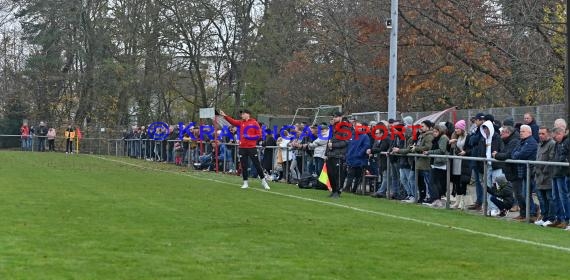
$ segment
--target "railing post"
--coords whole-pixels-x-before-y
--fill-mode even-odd
[[[530,169],[530,165],[527,161],[526,166],[526,179],[525,186],[526,188],[525,192],[525,196],[526,206],[525,204],[526,211],[526,215],[525,219],[526,223],[530,223],[530,203],[532,202],[531,198]]]
[[[284,168],[284,178],[287,183],[289,183],[290,182],[289,177],[289,149],[288,144],[285,148],[286,156],[286,161],[283,168]]]
[[[391,167],[389,155],[387,152],[386,157],[387,164],[386,175],[386,187],[387,185],[386,193],[386,197],[389,201],[390,200],[392,196],[391,191]]]
[[[420,180],[419,177],[417,166],[417,158],[414,154],[413,159],[414,157],[414,175],[415,183],[416,195],[415,199],[417,203],[421,202],[420,199],[419,180]]]
[[[483,191],[483,195],[482,208],[485,216],[487,216],[488,207],[487,198],[488,193],[487,192],[487,178],[489,170],[488,169],[488,161],[484,160],[486,161],[483,161],[483,171],[484,171],[482,180],[480,179],[482,181],[481,183]]]
[[[446,162],[446,209],[449,209],[450,207],[450,192],[451,194],[450,188],[451,170],[451,160],[448,156]]]

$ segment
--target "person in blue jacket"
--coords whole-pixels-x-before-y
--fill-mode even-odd
[[[348,143],[346,154],[347,174],[347,179],[345,188],[354,193],[356,192],[362,180],[364,169],[368,164],[368,157],[367,150],[371,148],[370,139],[366,132],[368,125],[363,123],[355,122],[352,132],[352,136]]]
[[[535,160],[538,148],[538,144],[532,135],[532,128],[527,125],[522,125],[520,129],[520,144],[512,152],[511,158],[517,160]],[[527,178],[526,169],[526,165],[522,164],[516,164],[517,176],[521,179],[513,183],[513,189],[515,197],[519,204],[520,209],[519,216],[513,219],[522,220],[526,219],[526,197],[526,184]],[[532,222],[534,222],[537,212],[537,208],[532,199],[531,198],[530,212]],[[532,189],[534,185],[533,173],[531,174],[530,181],[530,185]]]

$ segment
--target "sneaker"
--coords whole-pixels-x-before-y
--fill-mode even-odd
[[[547,227],[552,224],[553,224],[553,222],[549,220],[545,221],[543,221],[542,224],[543,227]],[[540,220],[538,221],[536,221],[535,224],[538,224],[536,223],[542,220]]]
[[[438,199],[439,200],[435,200],[430,206],[434,208],[440,208],[444,207],[445,204],[444,203],[442,200]]]
[[[248,181],[244,181],[243,185],[242,185],[241,189],[246,189],[250,186],[248,186]]]
[[[500,212],[500,210],[496,209],[494,209],[490,211],[490,215],[491,217],[495,217],[499,216]]]
[[[570,226],[568,226],[563,230],[570,231]]]
[[[410,196],[408,200],[404,200],[405,203],[415,203],[416,201],[415,197],[411,196]]]
[[[544,226],[544,227],[549,226],[544,224],[546,223],[553,223],[547,220],[548,221],[544,221],[540,219],[537,220],[533,223],[538,226]]]
[[[266,190],[270,190],[270,188],[265,178],[264,178],[261,180],[263,188]]]
[[[547,226],[549,227],[558,227],[561,223],[561,221],[557,220],[552,223]]]

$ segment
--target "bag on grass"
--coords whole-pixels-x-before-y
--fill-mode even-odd
[[[298,187],[304,189],[311,189],[316,187],[318,182],[317,183],[317,178],[310,173],[305,173],[301,175],[301,177],[298,182]]]

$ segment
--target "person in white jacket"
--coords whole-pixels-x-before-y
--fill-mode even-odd
[[[299,175],[296,166],[296,156],[292,149],[289,145],[294,137],[294,135],[290,135],[288,131],[284,130],[281,137],[277,140],[277,145],[279,148],[281,155],[281,163],[284,169],[289,167],[289,178],[287,178],[287,182],[290,183],[299,179]],[[283,174],[279,177],[284,178]]]
[[[328,141],[330,136],[329,135],[330,131],[328,125],[321,125],[319,128],[320,136],[312,142],[308,144],[302,146],[303,149],[307,149],[314,150],[313,158],[315,163],[316,175],[319,176],[322,170],[326,157],[325,155]]]

